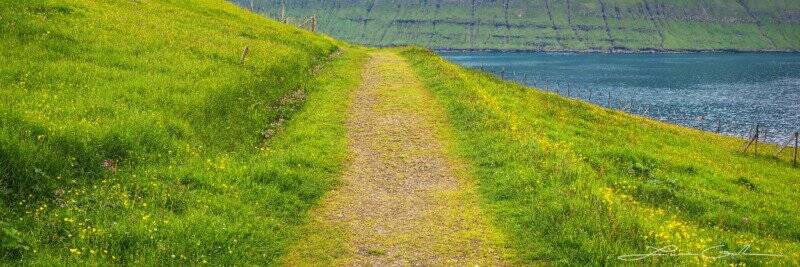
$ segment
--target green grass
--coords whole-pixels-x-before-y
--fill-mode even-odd
[[[358,86],[365,50],[271,21],[218,0],[165,1],[13,0],[0,3],[0,165],[0,265],[199,265],[275,265],[300,238],[309,211],[338,179],[347,158],[345,123],[351,91]],[[504,82],[483,73],[462,69],[422,49],[403,49],[417,73],[443,106],[454,129],[455,149],[477,179],[483,205],[514,248],[520,264],[619,264],[618,255],[646,252],[646,246],[674,245],[691,253],[718,244],[731,251],[752,244],[752,253],[783,253],[787,257],[773,260],[750,257],[721,259],[713,263],[800,264],[800,217],[796,216],[800,171],[790,166],[787,154],[777,157],[741,153],[741,140],[652,121]],[[721,49],[730,47],[749,48],[764,41],[749,34],[758,31],[754,24],[707,26],[701,24],[672,22],[664,41],[672,47]],[[514,39],[503,47],[534,44],[550,49],[558,45],[553,36],[573,36],[573,32],[548,28],[504,30],[493,25],[480,26],[472,40],[463,37],[464,25],[441,24],[452,39],[427,39],[460,47],[496,47],[490,29],[524,35],[544,33],[533,41]],[[798,34],[794,24],[778,24],[762,19],[764,34],[775,37],[776,47],[792,47]],[[408,38],[408,32],[362,30],[343,26],[341,33],[360,32],[365,39]],[[445,6],[436,15],[405,10],[398,16],[463,20],[457,8]],[[709,263],[695,258],[651,258],[646,263],[671,265]],[[589,46],[608,47],[603,30],[590,30],[584,33]],[[743,14],[724,1],[709,1],[721,6],[715,11],[730,17]],[[614,32],[613,37],[636,43],[650,37]],[[611,25],[645,26],[647,20],[611,21]],[[592,16],[574,18],[588,25],[604,22]],[[743,34],[734,43],[716,42],[731,34]],[[771,5],[753,2],[753,9],[763,14]],[[597,9],[595,2],[575,1],[580,8]],[[786,10],[797,9],[796,3],[780,2]],[[243,65],[239,60],[245,46],[250,50]],[[392,6],[379,5],[375,10],[394,11]],[[675,5],[692,7],[691,1],[679,1]],[[651,47],[650,39],[637,47]],[[716,33],[693,35],[700,30]],[[607,1],[620,6],[627,1]]]
[[[296,18],[318,15],[320,19],[319,29],[336,37],[358,43],[383,46],[416,44],[430,48],[453,49],[508,49],[576,51],[620,49],[635,51],[646,50],[738,50],[742,51],[765,50],[797,51],[800,47],[797,31],[800,23],[786,15],[800,12],[800,4],[791,0],[747,0],[747,9],[737,1],[717,0],[644,0],[494,1],[430,1],[412,2],[399,0],[387,1],[355,1],[343,2],[320,0],[287,1],[287,15]],[[280,1],[264,1],[234,0],[247,8],[254,2],[254,9],[272,17],[279,17]],[[605,3],[608,33],[601,3]],[[756,20],[763,26],[763,34],[759,30]]]
[[[344,124],[349,90],[357,86],[363,53],[341,42],[288,27],[242,10],[231,4],[216,0],[160,1],[17,0],[0,2],[0,156],[0,262],[40,265],[86,264],[176,265],[206,263],[218,265],[246,264],[267,265],[276,262],[304,222],[307,209],[316,202],[338,176],[346,156]],[[243,66],[239,61],[244,47],[251,48]]]
[[[485,204],[494,214],[495,221],[510,239],[521,262],[526,264],[547,263],[574,265],[599,264],[621,264],[617,256],[647,252],[646,246],[660,247],[674,245],[684,252],[698,252],[710,246],[723,245],[724,249],[733,251],[752,244],[751,252],[785,254],[786,258],[774,259],[743,257],[716,260],[717,264],[739,263],[754,264],[797,264],[800,260],[800,217],[796,215],[800,170],[792,168],[787,153],[780,158],[765,155],[755,156],[741,153],[742,140],[675,126],[606,109],[502,81],[492,76],[458,67],[425,50],[407,48],[402,52],[412,63],[419,76],[444,106],[455,130],[459,154],[471,164]],[[700,264],[711,259],[662,257],[647,259],[646,264]]]

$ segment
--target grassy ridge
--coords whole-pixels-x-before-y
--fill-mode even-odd
[[[357,86],[362,53],[333,40],[279,24],[220,1],[136,1],[28,0],[0,2],[0,140],[0,263],[18,262],[45,265],[70,263],[160,265],[209,263],[214,264],[271,264],[278,258],[304,219],[305,210],[312,205],[338,175],[346,153],[343,123],[349,89]],[[239,61],[244,47],[251,48],[243,66]]]
[[[557,51],[614,50],[796,50],[800,49],[800,21],[796,15],[800,8],[800,3],[790,0],[728,1],[634,0],[577,0],[555,1],[550,0],[456,1],[382,1],[360,0],[335,1],[307,0],[303,1],[287,1],[286,14],[291,17],[307,17],[313,14],[319,15],[321,30],[339,38],[370,45],[392,45],[415,44],[433,48],[462,49],[516,49]],[[273,17],[279,17],[280,1],[264,0],[235,0],[243,6],[252,8]]]
[[[647,252],[646,246],[662,247],[675,244],[682,252],[697,252],[712,246],[723,245],[722,250],[737,251],[745,245],[752,245],[751,252],[785,254],[785,259],[743,257],[721,260],[717,263],[798,263],[800,259],[800,218],[796,216],[800,171],[792,168],[787,155],[780,158],[740,154],[741,140],[674,126],[609,110],[501,81],[491,76],[458,67],[422,49],[407,49],[403,53],[412,63],[418,74],[446,108],[456,131],[460,154],[472,164],[485,202],[494,210],[497,224],[504,228],[523,263],[594,264],[600,263],[621,264],[616,256]],[[647,259],[649,263],[672,264],[699,264],[711,259],[664,257]]]

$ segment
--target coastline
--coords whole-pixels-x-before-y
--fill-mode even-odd
[[[628,49],[624,48],[606,49],[517,49],[495,48],[461,48],[439,47],[428,47],[431,51],[440,52],[493,52],[516,53],[595,53],[618,54],[637,54],[660,53],[741,53],[778,53],[783,54],[800,53],[800,50],[780,50],[758,49],[655,49],[651,48],[645,49]],[[389,48],[404,47],[415,44],[401,44],[379,45],[359,43],[361,45],[378,48]]]
[[[516,53],[595,53],[618,54],[648,54],[665,53],[669,54],[690,53],[782,53],[800,53],[800,50],[753,50],[731,49],[663,49],[665,50],[653,49],[634,50],[626,49],[604,50],[593,49],[585,50],[576,49],[552,50],[522,49],[465,49],[443,48],[432,48],[430,49],[436,52],[493,52]]]

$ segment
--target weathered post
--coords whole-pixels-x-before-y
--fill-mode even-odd
[[[287,21],[285,13],[285,0],[282,0],[281,3],[281,8],[280,13],[281,21],[282,23],[286,23]]]
[[[756,144],[758,139],[759,125],[757,124],[755,128],[755,131],[752,136],[749,136],[749,140],[745,146],[743,150],[744,153],[746,153],[751,145],[755,142]]]
[[[315,14],[313,17],[312,15],[311,22],[311,30],[312,32],[316,32],[317,26],[317,17]]]
[[[800,142],[800,132],[795,132],[795,142],[794,147],[793,166],[796,167],[797,167],[798,163],[798,151],[799,149],[798,145]]]
[[[721,121],[718,117],[717,120],[717,125],[716,132],[717,134],[721,133]]]
[[[756,128],[754,139],[755,140],[754,145],[754,152],[757,156],[758,154],[758,145],[760,134],[760,125],[757,125]]]
[[[611,101],[611,92],[608,92],[608,96],[607,103],[608,108],[612,108]]]
[[[240,65],[244,65],[247,54],[248,56],[249,50],[249,46],[246,46],[243,50],[240,60]]]

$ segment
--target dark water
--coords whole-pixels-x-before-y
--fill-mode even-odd
[[[665,54],[648,53],[638,54],[570,53],[466,52],[440,52],[444,57],[468,67],[479,68],[515,80],[566,95],[661,120],[695,128],[746,137],[757,123],[768,129],[767,139],[773,142],[783,142],[800,128],[800,53],[687,53]]]

